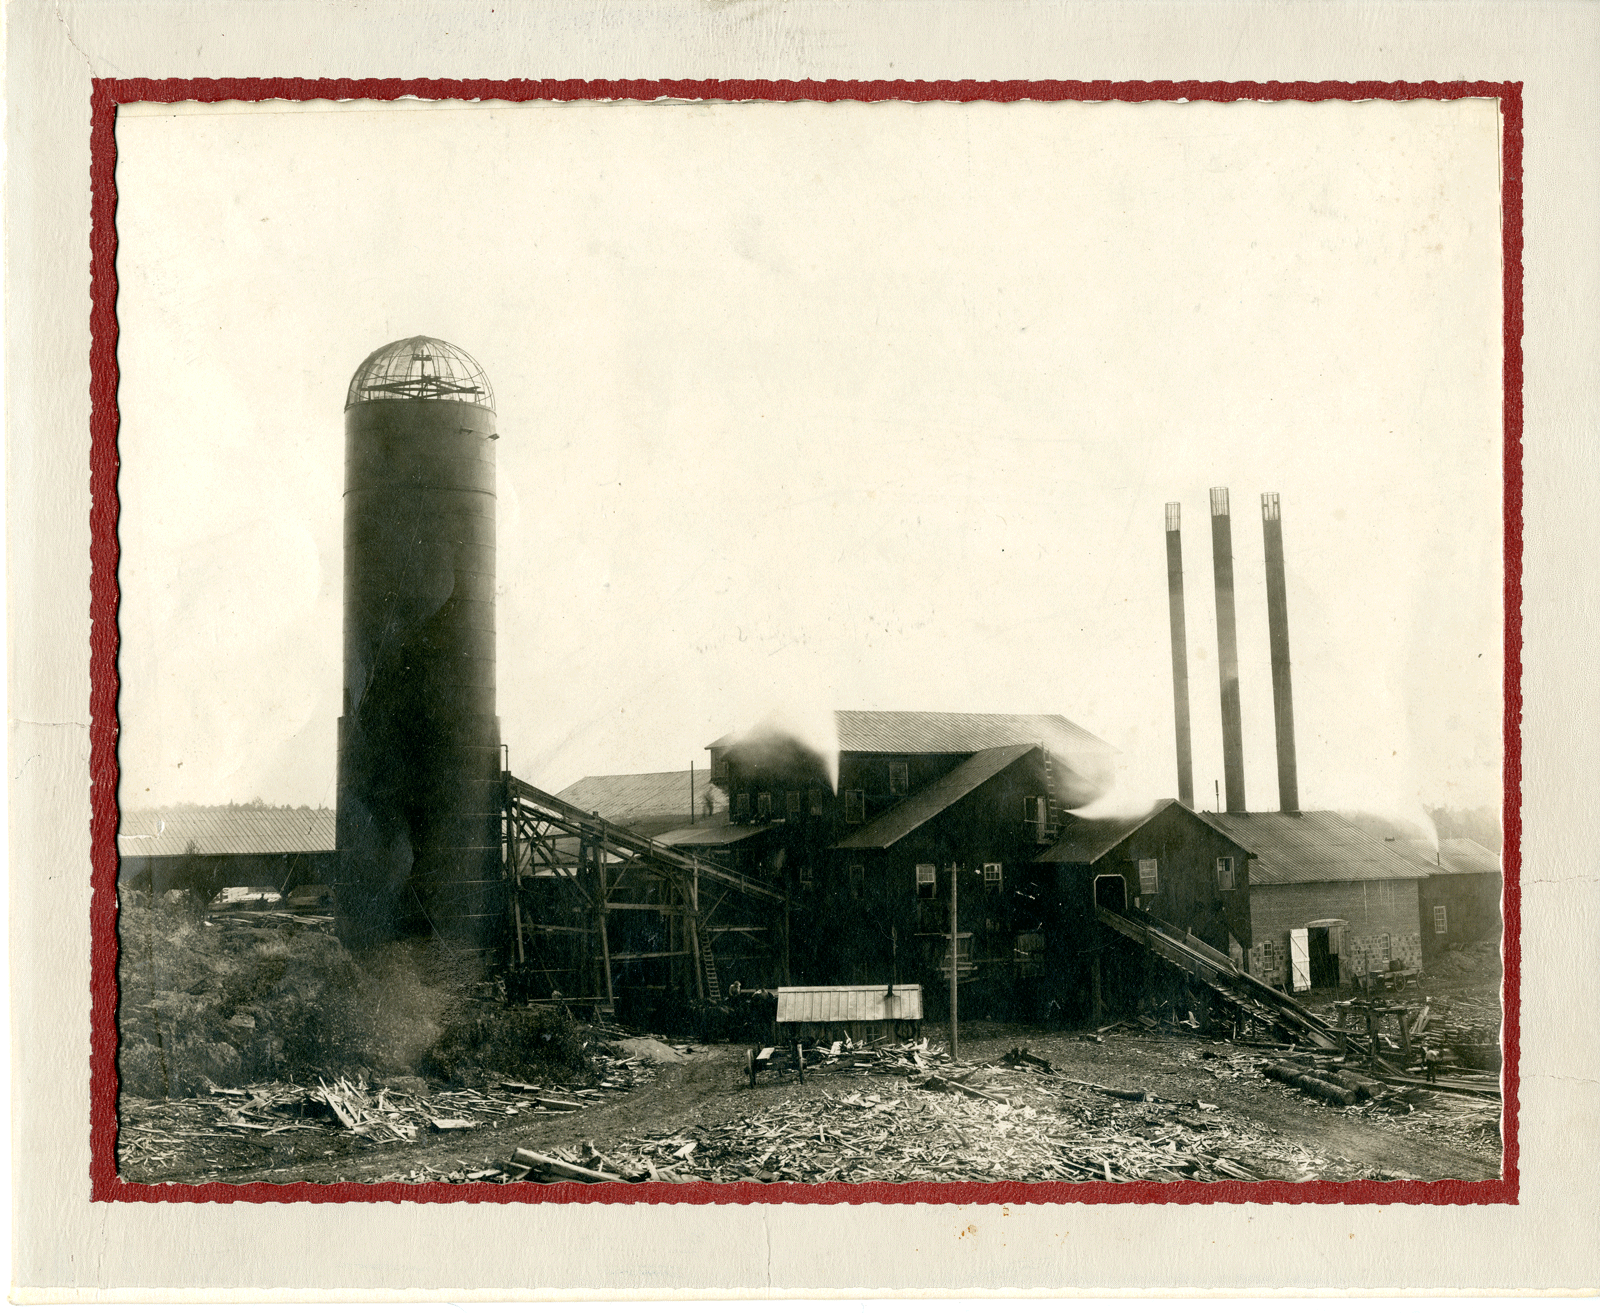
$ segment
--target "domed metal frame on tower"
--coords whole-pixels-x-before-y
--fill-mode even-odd
[[[493,390],[481,365],[465,351],[444,341],[423,335],[394,341],[371,353],[353,375],[347,394],[346,409],[363,402],[387,400],[460,401],[479,405],[491,410],[495,407]]]

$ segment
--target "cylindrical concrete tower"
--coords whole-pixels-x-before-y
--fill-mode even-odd
[[[428,337],[412,337],[381,347],[363,362],[350,383],[345,410],[346,464],[344,531],[344,694],[339,730],[337,841],[339,852],[338,933],[349,947],[365,947],[410,936],[433,935],[465,949],[487,949],[502,918],[499,860],[501,807],[500,736],[496,712],[494,603],[496,419],[492,389],[480,365],[459,348]]]

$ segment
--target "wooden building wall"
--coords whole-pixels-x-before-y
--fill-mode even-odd
[[[1091,865],[1091,876],[1121,876],[1125,884],[1127,906],[1138,908],[1207,942],[1225,954],[1230,951],[1230,940],[1241,946],[1251,944],[1251,904],[1248,883],[1248,851],[1176,804],[1157,813]],[[1156,861],[1156,892],[1152,895],[1141,892],[1140,861]],[[1217,867],[1219,859],[1232,859],[1232,889],[1223,888]]]
[[[1039,1011],[1045,961],[1033,939],[1044,927],[1051,895],[1049,874],[1031,865],[1039,850],[1036,827],[1024,824],[1024,798],[1044,792],[1043,759],[1035,752],[1018,761],[885,850],[829,850],[806,935],[796,926],[792,941],[797,983],[869,983],[887,980],[892,971],[900,981],[923,984],[930,1016],[938,1013],[947,997],[946,960],[952,863],[958,878],[958,931],[963,943],[963,1008],[975,1015],[1032,1016]],[[920,892],[916,868],[930,865],[935,869],[931,897]],[[998,881],[986,878],[985,866],[999,866]]]

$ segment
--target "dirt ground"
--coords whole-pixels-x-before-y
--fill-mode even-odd
[[[824,1068],[797,1084],[790,1073],[763,1074],[753,1089],[746,1078],[744,1045],[694,1046],[683,1063],[659,1066],[630,1089],[603,1090],[578,1112],[550,1114],[528,1105],[468,1130],[423,1131],[415,1141],[375,1144],[330,1125],[275,1133],[219,1128],[214,1100],[126,1101],[119,1144],[123,1179],[151,1182],[364,1182],[486,1179],[520,1148],[583,1160],[578,1145],[616,1165],[671,1161],[681,1170],[666,1180],[1092,1180],[1102,1164],[1108,1179],[1186,1179],[1171,1167],[1223,1158],[1226,1174],[1266,1180],[1483,1180],[1500,1175],[1499,1103],[1422,1091],[1380,1107],[1334,1108],[1266,1078],[1259,1068],[1278,1054],[1220,1040],[1127,1029],[1096,1037],[988,1022],[963,1026],[960,1070],[966,1083],[999,1091],[989,1099],[917,1092],[905,1075]],[[1054,1066],[1052,1075],[997,1065],[1019,1044]],[[1150,1101],[1128,1102],[1072,1082],[1150,1094]],[[951,1153],[928,1149],[928,1127],[951,1130]],[[861,1126],[882,1128],[864,1150]],[[744,1145],[775,1144],[761,1160]],[[1028,1143],[1044,1147],[1046,1157],[1025,1153]]]

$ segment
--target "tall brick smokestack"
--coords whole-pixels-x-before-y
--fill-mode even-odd
[[[1231,526],[1228,488],[1215,486],[1210,492],[1214,577],[1222,722],[1226,811],[1246,812],[1243,763],[1242,730],[1232,559]]]
[[[1299,813],[1297,772],[1282,530],[1278,493],[1262,494],[1262,509],[1271,668],[1272,676],[1280,811],[1287,813]]]
[[[1179,800],[1186,806],[1193,807],[1194,799],[1188,681],[1186,651],[1186,627],[1183,585],[1181,536],[1181,503],[1169,502],[1166,506],[1166,543],[1171,640],[1178,789]]]

